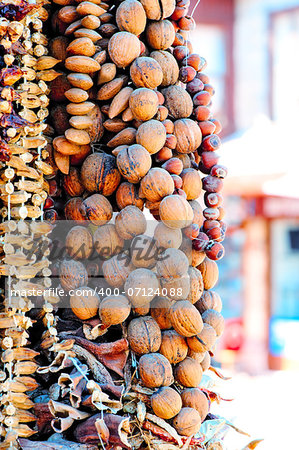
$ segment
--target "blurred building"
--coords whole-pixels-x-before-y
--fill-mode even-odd
[[[299,365],[299,351],[297,347],[299,336],[299,180],[296,172],[299,161],[299,145],[295,137],[299,124],[299,0],[201,0],[194,14],[197,25],[192,37],[194,50],[208,59],[207,71],[217,92],[213,104],[214,115],[221,119],[224,127],[222,134],[224,142],[221,162],[228,166],[230,174],[225,187],[229,231],[226,243],[226,257],[220,263],[221,281],[218,288],[224,303],[224,313],[228,323],[222,342],[223,350],[221,354],[224,362],[229,360],[243,368],[255,372],[269,368],[284,368]]]

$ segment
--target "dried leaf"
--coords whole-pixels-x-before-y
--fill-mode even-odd
[[[136,412],[137,418],[140,423],[143,423],[145,419],[146,413],[146,405],[141,401],[139,401],[137,405]]]
[[[171,436],[179,445],[181,448],[183,445],[183,443],[181,438],[173,427],[164,420],[152,414],[147,413],[146,415],[146,419],[156,424],[168,432]]]
[[[222,374],[219,370],[212,366],[211,367],[210,365],[209,370],[215,373],[220,379],[225,380],[229,380],[233,377],[227,377]]]
[[[252,450],[256,448],[258,444],[259,444],[264,441],[262,440],[264,439],[258,439],[251,441],[248,445],[241,450]]]

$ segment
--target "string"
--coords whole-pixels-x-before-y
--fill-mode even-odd
[[[197,1],[194,7],[190,16],[192,18],[201,0],[197,0]]]

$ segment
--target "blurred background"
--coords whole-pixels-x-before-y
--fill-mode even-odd
[[[275,450],[287,448],[299,448],[298,440],[294,435],[298,423],[294,409],[299,400],[298,386],[299,352],[299,148],[297,136],[299,125],[299,0],[201,0],[194,14],[197,25],[191,36],[194,50],[207,59],[208,65],[206,71],[216,89],[213,105],[214,116],[220,119],[223,125],[222,137],[221,162],[230,169],[225,185],[226,221],[229,227],[225,244],[226,256],[220,263],[220,281],[217,287],[223,301],[226,330],[220,343],[216,359],[224,370],[233,373],[233,380],[227,383],[235,401],[221,405],[219,412],[235,419],[233,423],[248,430],[254,438],[265,438],[258,448]],[[229,432],[228,450],[241,449],[244,438],[232,437]],[[190,12],[197,2],[191,0]]]

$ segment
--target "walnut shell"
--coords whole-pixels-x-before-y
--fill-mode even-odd
[[[75,197],[71,199],[65,204],[64,212],[66,220],[71,220],[79,223],[85,220],[85,216],[82,214],[80,209],[82,205],[83,199],[79,197]]]
[[[171,364],[177,364],[185,359],[187,355],[188,351],[188,346],[183,336],[179,335],[176,331],[172,330],[167,330],[162,333],[162,340],[159,352],[167,358]]]
[[[160,387],[151,397],[151,406],[155,414],[159,417],[163,419],[170,419],[178,414],[182,407],[182,401],[181,397],[179,393],[173,389],[169,387]]]
[[[63,184],[64,190],[65,188],[66,193],[72,197],[78,197],[82,195],[84,191],[84,187],[81,183],[79,172],[77,168],[71,166],[69,174],[64,176]]]
[[[169,308],[171,307],[172,303],[168,298],[164,297],[155,297],[150,306],[150,311],[151,315],[155,320],[158,324],[161,330],[170,329],[172,326],[169,316]]]
[[[142,234],[145,232],[147,224],[146,225],[146,220],[142,212],[135,206],[129,205],[122,210],[115,218],[115,224],[117,232],[123,239],[132,239],[134,236]]]
[[[138,183],[147,173],[150,170],[152,162],[151,157],[148,151],[140,145],[136,144],[125,148],[120,151],[117,156],[117,165],[120,172],[125,179],[132,183]]]
[[[86,158],[82,166],[81,173],[81,179],[84,186],[89,192],[97,192],[106,196],[110,196],[117,188],[121,180],[121,176],[116,163],[116,159],[114,156],[103,153],[93,153]]]
[[[124,209],[125,207],[130,205],[138,207],[141,210],[143,210],[144,204],[144,199],[139,198],[139,188],[134,184],[127,182],[122,182],[117,189],[116,194],[116,199],[117,205],[119,209]]]
[[[202,314],[208,309],[212,309],[221,312],[222,308],[222,302],[220,297],[219,294],[214,291],[208,290],[209,291],[205,291],[207,290],[203,291],[202,295],[195,305],[196,307],[200,312]]]
[[[115,224],[104,224],[106,225],[99,226],[94,233],[93,238],[95,251],[100,255],[100,259],[103,260],[110,258],[114,255],[122,252],[124,248],[124,241],[119,235],[116,230]]]
[[[78,288],[82,286],[86,286],[88,281],[88,275],[86,270],[84,266],[81,262],[73,260],[66,260],[61,262],[59,274],[60,278],[60,282],[63,288],[69,290]]]
[[[153,168],[149,170],[149,171],[141,181],[140,185],[140,189],[139,196],[144,197],[151,202],[159,202],[165,197],[172,193],[174,189],[174,183],[172,178],[170,174],[165,170],[161,168]]]
[[[134,59],[138,57],[140,53],[140,42],[137,36],[131,33],[124,31],[113,34],[109,41],[108,50],[111,59],[118,67],[122,68],[126,67],[132,63]]]
[[[129,274],[134,270],[134,266],[131,262],[131,259],[129,255],[123,252],[105,261],[104,262],[102,268],[105,279],[110,286],[117,287],[121,287],[125,282]]]
[[[127,297],[128,297],[134,307],[141,307],[147,305],[155,296],[159,288],[159,283],[155,273],[150,270],[142,268],[138,268],[130,273],[125,283],[124,289]]]
[[[158,275],[165,279],[181,278],[187,273],[189,265],[188,260],[185,254],[181,250],[172,248],[168,248],[159,254],[159,258],[156,265]]]
[[[142,87],[146,88],[153,89],[157,88],[162,82],[163,78],[163,73],[159,63],[154,58],[150,57],[143,56],[137,58],[132,64],[130,68],[130,75],[133,82],[137,87]]]
[[[146,88],[138,88],[132,92],[129,102],[129,106],[133,115],[135,119],[143,121],[147,121],[153,118],[157,112],[159,104],[158,99],[156,92],[150,89]]]
[[[208,259],[210,258],[205,258],[203,262],[197,266],[197,267],[200,271],[202,275],[204,284],[204,289],[207,290],[212,289],[216,284],[218,280],[219,275],[219,271],[217,263],[215,261]]]
[[[143,384],[147,387],[154,388],[164,386],[168,386],[173,383],[173,378],[172,369],[170,364],[168,360],[162,355],[158,353],[151,353],[141,356],[139,363],[139,373]]]
[[[154,49],[161,50],[165,50],[171,46],[174,41],[175,37],[175,32],[173,24],[168,20],[161,20],[159,21],[150,22],[146,28],[146,36],[148,44]]]
[[[170,86],[162,90],[162,92],[165,98],[165,102],[164,104],[167,108],[171,116],[176,119],[186,118],[190,116],[193,110],[193,106],[192,99],[188,92],[181,86],[176,85],[174,86]],[[200,128],[199,130],[201,135]]]
[[[160,278],[163,294],[173,300],[177,301],[186,299],[189,293],[190,289],[190,278],[188,272],[179,278],[166,278],[168,279]]]
[[[67,233],[65,244],[67,252],[73,259],[87,259],[91,255],[93,248],[93,240],[91,235],[89,231],[86,227],[80,226],[75,226]]]
[[[98,194],[94,194],[85,199],[82,203],[80,207],[80,212],[89,220],[96,225],[102,225],[110,221],[112,217],[113,212],[112,207],[110,203],[107,198],[102,195]]]
[[[182,402],[184,407],[188,407],[193,408],[197,410],[201,417],[201,421],[203,422],[208,414],[210,405],[209,406],[209,401],[206,395],[198,388],[187,388],[182,391],[181,396]]]
[[[136,135],[136,142],[146,148],[150,154],[154,154],[163,148],[166,140],[166,131],[164,125],[160,122],[156,120],[152,119],[145,122],[141,124],[138,128]]]
[[[195,121],[188,118],[184,118],[175,121],[174,126],[174,134],[177,139],[176,151],[179,153],[191,153],[198,149],[201,144],[202,140],[202,134],[200,128]]]
[[[187,343],[190,349],[195,352],[200,353],[207,352],[205,351],[210,351],[215,344],[217,336],[216,333],[215,329],[210,325],[208,323],[204,323],[204,326],[201,332],[197,335],[193,337],[187,338]]]
[[[88,287],[84,286],[79,288],[75,290],[73,294],[70,295],[70,305],[72,310],[76,316],[82,320],[87,320],[95,316],[97,313],[99,305],[99,299],[98,295],[94,291],[94,290]]]
[[[183,336],[188,337],[194,336],[198,334],[202,331],[203,327],[203,321],[200,314],[196,308],[187,300],[183,300],[175,303],[170,309],[170,319],[174,329]]]
[[[190,169],[184,169],[181,175],[180,175],[183,181],[182,189],[183,189],[186,194],[187,198],[187,200],[194,200],[200,196],[202,189],[202,183],[200,175],[198,171],[192,168],[188,168]]]
[[[189,357],[187,357],[175,367],[175,378],[178,383],[185,387],[198,387],[201,381],[202,377],[202,368],[200,363],[193,359]]]
[[[154,267],[156,263],[158,257],[157,250],[154,239],[144,234],[138,235],[134,237],[131,243],[130,250],[131,258],[132,262],[136,268],[142,267],[150,269]]]
[[[162,70],[163,77],[160,86],[165,87],[176,84],[178,80],[179,74],[179,67],[177,62],[173,55],[169,52],[160,50],[161,51],[154,51],[149,55],[158,62]]]
[[[188,270],[188,272],[190,279],[190,290],[189,294],[187,298],[192,304],[195,304],[200,298],[203,292],[203,287],[204,289],[202,276],[200,271],[194,267],[190,266]]]
[[[162,221],[167,227],[174,229],[181,229],[186,227],[192,223],[193,215],[193,211],[187,200],[185,200],[182,196],[176,195],[167,195],[161,202],[159,209],[159,214]]]
[[[176,430],[180,435],[187,436],[192,436],[197,433],[200,429],[201,423],[201,416],[196,409],[187,407],[183,407],[177,416],[173,419],[173,425]]]
[[[119,6],[116,11],[116,21],[118,28],[122,31],[126,31],[132,33],[137,36],[141,34],[144,30],[146,26],[146,15],[144,9],[142,5],[139,1],[133,0],[124,0]]]
[[[159,222],[156,227],[154,233],[154,237],[156,241],[156,244],[158,248],[173,248],[178,249],[180,246],[182,242],[182,233],[180,229],[171,229],[165,225],[164,226],[163,222]]]
[[[160,20],[171,16],[175,9],[176,4],[175,0],[140,0],[145,10],[147,18],[151,20]]]
[[[222,315],[217,311],[210,309],[211,310],[207,310],[202,314],[202,318],[203,322],[208,324],[212,326],[215,330],[217,337],[221,336],[224,330],[224,319]]]
[[[131,349],[136,353],[140,355],[148,353],[156,352],[159,350],[161,343],[161,331],[158,325],[154,319],[150,316],[146,316],[142,317],[139,317],[131,321],[128,327],[128,339]]]
[[[126,320],[130,313],[131,308],[128,299],[122,295],[116,296],[109,296],[104,298],[101,302],[99,308],[99,313],[101,320],[104,325],[108,327],[112,325],[117,325],[122,323]]]

